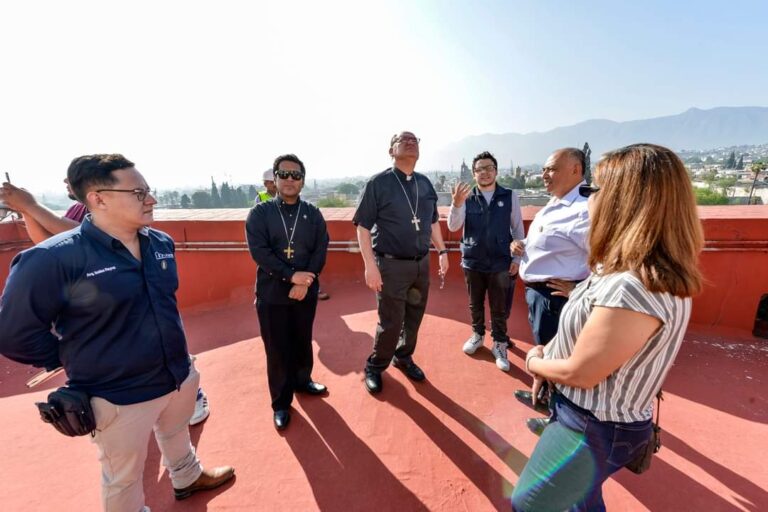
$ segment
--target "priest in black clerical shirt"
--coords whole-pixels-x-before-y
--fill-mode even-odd
[[[324,266],[329,242],[326,224],[318,208],[300,199],[300,194],[305,182],[305,167],[299,158],[291,154],[278,156],[273,165],[278,197],[258,204],[250,211],[246,223],[246,234],[250,254],[258,265],[257,277],[256,306],[267,359],[267,372],[275,425],[278,430],[286,428],[290,420],[289,410],[295,391],[321,396],[327,392],[326,386],[312,381],[311,374],[313,365],[312,332],[318,297],[319,275]]]
[[[411,132],[405,131],[394,135],[390,141],[389,153],[393,160],[393,167],[371,177],[366,185],[353,220],[357,228],[358,241],[365,266],[365,278],[367,286],[376,292],[379,318],[374,340],[373,352],[367,359],[365,371],[365,386],[371,394],[382,391],[381,373],[392,363],[414,381],[424,381],[425,375],[413,360],[419,328],[425,311],[429,289],[429,250],[431,242],[439,252],[440,274],[444,277],[448,269],[448,258],[438,221],[437,194],[428,178],[414,171],[419,155],[419,139]]]

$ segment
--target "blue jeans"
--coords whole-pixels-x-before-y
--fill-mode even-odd
[[[567,298],[559,296],[552,296],[553,289],[546,288],[543,284],[535,287],[526,286],[525,293],[526,301],[528,305],[528,318],[536,345],[546,345],[556,335],[561,311],[564,305],[567,301]]]
[[[649,441],[652,429],[651,420],[631,423],[602,422],[588,411],[577,406],[558,393],[554,393],[552,399],[552,416],[550,424],[544,431],[516,485],[511,499],[514,510],[543,512],[550,511],[605,511],[605,506],[602,496],[602,484],[607,478],[633,459]]]

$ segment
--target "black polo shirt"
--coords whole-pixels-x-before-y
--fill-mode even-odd
[[[276,304],[290,304],[298,302],[288,297],[292,284],[290,280],[296,271],[306,271],[319,275],[325,264],[329,240],[326,224],[320,210],[315,206],[301,200],[292,205],[286,203],[279,197],[253,206],[246,220],[246,237],[251,256],[258,265],[257,280],[257,299]],[[319,279],[315,279],[308,291],[307,298],[316,298],[319,286]],[[294,226],[290,257],[286,252]]]
[[[397,168],[390,168],[371,177],[367,182],[353,219],[354,223],[371,231],[374,251],[399,257],[408,258],[426,255],[431,244],[431,225],[438,221],[437,194],[430,180],[422,174],[415,172],[409,177]],[[419,230],[417,231],[413,222],[413,209],[417,209],[416,215],[419,220]]]

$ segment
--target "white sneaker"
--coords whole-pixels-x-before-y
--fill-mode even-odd
[[[478,348],[483,345],[483,336],[476,333],[472,333],[474,334],[467,340],[463,346],[463,352],[469,355],[474,354]]]
[[[492,353],[495,358],[496,366],[501,370],[507,372],[510,368],[510,364],[507,357],[507,350],[506,343],[494,342],[493,344]]]
[[[194,413],[189,422],[190,426],[196,425],[204,421],[209,416],[210,412],[207,397],[202,388],[199,387],[196,400]]]

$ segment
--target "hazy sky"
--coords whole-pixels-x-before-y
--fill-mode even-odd
[[[209,184],[211,177],[236,183],[254,183],[279,153],[295,152],[306,162],[309,179],[371,174],[388,166],[388,139],[393,132],[408,128],[422,138],[420,170],[430,170],[430,153],[469,134],[542,131],[592,118],[627,120],[675,114],[692,107],[768,105],[767,37],[768,1],[647,1],[640,2],[549,0],[463,1],[435,0],[264,2],[133,1],[129,2],[61,0],[0,3],[0,171],[9,171],[14,182],[37,192],[58,190],[71,158],[85,153],[121,152],[134,161],[154,188]]]

